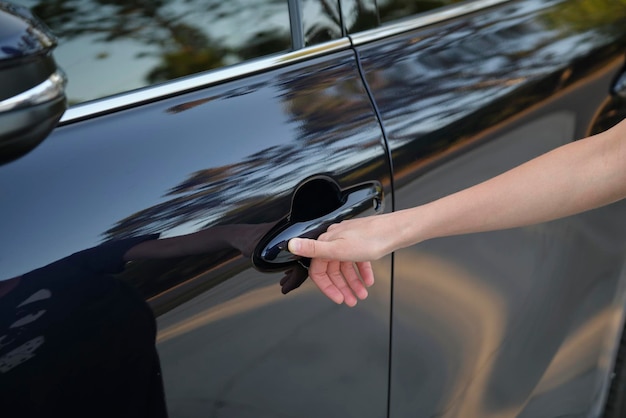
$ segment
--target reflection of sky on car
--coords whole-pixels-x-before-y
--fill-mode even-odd
[[[238,50],[246,46],[247,41],[262,33],[289,34],[289,16],[286,2],[274,2],[266,0],[245,0],[245,6],[238,0],[226,2],[215,0],[202,2],[177,0],[160,7],[151,25],[141,27],[125,38],[107,39],[107,30],[102,31],[96,26],[93,32],[68,39],[62,37],[54,54],[57,61],[67,74],[69,79],[67,91],[71,104],[115,94],[150,85],[146,75],[161,63],[161,54],[171,51],[171,32],[159,23],[159,19],[171,25],[184,24],[199,29],[220,47]],[[89,1],[80,3],[81,20],[95,9],[100,20],[112,22],[120,18],[118,7],[101,5]],[[16,0],[17,4],[32,7],[41,2],[32,0]],[[227,65],[239,61],[236,56],[232,55],[224,60]],[[144,41],[148,38],[155,43],[149,44]],[[141,40],[132,39],[138,33]]]

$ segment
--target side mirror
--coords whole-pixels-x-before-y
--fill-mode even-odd
[[[46,27],[26,9],[0,1],[0,165],[12,161],[29,152],[42,142],[55,127],[66,109],[65,87],[66,83],[65,75],[57,67],[52,55],[52,51],[56,45],[56,40]]]

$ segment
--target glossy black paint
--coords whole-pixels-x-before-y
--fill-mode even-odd
[[[299,263],[286,271],[262,272],[253,267],[253,252],[287,220],[320,219],[336,208],[341,192],[363,184],[381,184],[386,211],[412,206],[478,182],[551,148],[607,127],[626,116],[624,100],[610,94],[624,69],[624,9],[616,8],[594,22],[576,8],[579,2],[520,0],[355,46],[355,50],[331,50],[274,68],[128,108],[63,124],[39,147],[21,159],[0,167],[0,232],[0,390],[5,396],[3,416],[36,417],[62,410],[65,416],[84,416],[84,410],[105,397],[110,401],[89,416],[121,416],[114,410],[145,402],[152,408],[129,412],[130,416],[160,416],[164,400],[171,417],[380,417],[433,416],[470,418],[589,416],[602,410],[626,301],[624,204],[618,204],[569,219],[528,228],[437,240],[400,251],[373,264],[377,283],[355,309],[336,306],[320,295]],[[380,26],[375,2],[362,0],[328,4],[328,15],[305,15],[313,44],[336,37]],[[337,193],[302,186],[323,178]],[[150,243],[171,243],[132,257],[133,250]],[[340,12],[346,29],[338,30]]]
[[[156,314],[159,332],[157,340],[170,416],[185,416],[196,411],[218,411],[225,416],[270,416],[290,414],[296,404],[310,416],[330,415],[335,408],[346,408],[344,415],[377,417],[385,414],[388,335],[390,260],[379,262],[379,285],[361,311],[348,312],[319,296],[311,282],[285,296],[280,293],[284,273],[263,274],[251,268],[251,252],[270,227],[288,214],[296,185],[316,174],[332,177],[341,188],[376,180],[389,190],[389,169],[379,126],[356,71],[354,53],[347,51],[106,116],[60,127],[35,151],[2,169],[0,188],[6,198],[0,222],[4,233],[17,239],[2,244],[3,277],[17,276],[84,249],[137,236],[157,233],[163,238],[206,230],[201,253],[173,258],[135,260],[116,276],[140,290]],[[366,369],[345,363],[344,353],[357,351],[366,346],[361,358],[369,363]],[[338,406],[334,400],[340,397],[359,399],[359,407]],[[299,270],[288,273],[298,282],[303,280]],[[333,387],[331,393],[317,390],[326,384]],[[367,392],[367,403],[360,399]]]
[[[3,2],[0,2],[0,63],[6,60],[14,60],[15,58],[46,54],[56,45],[56,40],[48,28],[44,26],[40,20],[34,17],[30,11],[26,8]]]
[[[566,220],[520,229],[436,240],[395,253],[390,416],[410,416],[475,417],[587,416],[601,408],[611,364],[597,360],[611,358],[620,335],[624,296],[622,283],[626,237],[623,203]],[[623,106],[615,105],[608,114],[605,104],[620,101],[611,95],[613,82],[624,67],[626,9],[618,5],[591,19],[579,1],[516,1],[483,12],[393,36],[358,48],[369,86],[381,113],[393,159],[396,209],[404,209],[483,181],[557,146],[597,131],[596,123],[603,121],[604,128],[626,116]]]
[[[0,85],[0,101],[12,97],[33,87],[47,79],[51,73],[56,70],[56,65],[50,54],[56,44],[56,40],[47,28],[38,20],[33,17],[27,9],[0,2],[0,76],[5,80],[11,80]]]
[[[0,77],[4,82],[0,83],[0,165],[9,162],[32,150],[54,129],[66,108],[66,102],[63,90],[64,80],[51,55],[52,50],[56,44],[55,39],[45,26],[25,9],[0,2]],[[41,87],[51,76],[56,77],[48,94]]]

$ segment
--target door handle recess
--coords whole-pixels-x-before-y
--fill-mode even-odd
[[[298,214],[294,213],[295,197],[292,203],[292,209],[289,215],[273,227],[260,241],[252,255],[252,261],[255,267],[262,271],[270,271],[283,270],[299,262],[308,268],[308,260],[289,252],[287,246],[290,239],[298,237],[315,239],[325,232],[330,225],[345,219],[353,218],[369,209],[373,209],[375,213],[380,213],[384,210],[383,189],[378,181],[364,183],[342,190],[333,182],[337,190],[337,201],[334,209],[324,215],[309,219],[298,219]]]

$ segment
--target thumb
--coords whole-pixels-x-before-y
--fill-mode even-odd
[[[328,244],[326,243],[311,239],[301,238],[294,238],[289,241],[288,246],[289,251],[294,254],[309,258],[327,258],[326,251],[324,251],[324,244]]]

